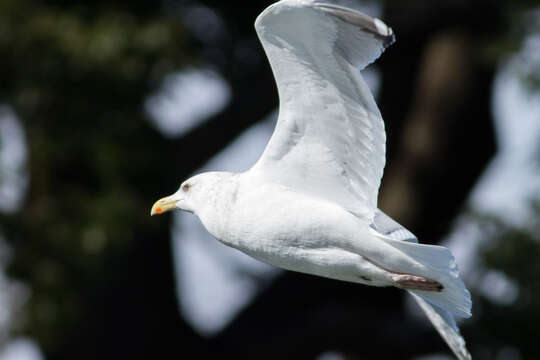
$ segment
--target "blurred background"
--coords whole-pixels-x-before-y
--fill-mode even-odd
[[[150,219],[149,212],[154,200],[174,192],[186,177],[203,170],[246,170],[257,160],[273,130],[278,100],[272,75],[253,27],[256,16],[273,1],[105,0],[0,0],[0,360],[155,358],[227,358],[347,360],[352,359],[452,359],[448,349],[416,305],[402,291],[362,286],[274,269],[220,244],[208,235],[193,215],[177,213]],[[424,242],[448,245],[456,255],[464,279],[473,294],[473,318],[459,323],[474,358],[505,360],[538,359],[540,301],[540,2],[523,0],[330,1],[382,18],[394,29],[398,40],[364,75],[373,91],[387,125],[388,159],[378,206],[411,230]]]

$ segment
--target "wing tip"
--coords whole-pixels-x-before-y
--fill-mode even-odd
[[[449,311],[436,305],[430,303],[414,292],[409,291],[420,307],[452,351],[459,360],[468,360],[473,359],[467,348],[465,340],[461,334],[453,316]]]
[[[372,34],[376,37],[381,40],[385,49],[393,44],[396,40],[395,34],[391,27],[387,26],[384,22],[377,18],[372,17],[356,10],[341,6],[322,2],[315,2],[314,6],[320,9],[326,13],[338,18],[343,21],[353,25],[362,27],[366,31]]]
[[[373,18],[373,21],[378,31],[378,35],[376,36],[380,37],[383,42],[383,47],[387,48],[393,44],[396,40],[395,34],[391,27],[387,26],[384,22],[377,18]]]

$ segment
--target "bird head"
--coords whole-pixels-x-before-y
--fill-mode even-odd
[[[155,202],[151,209],[151,215],[159,215],[171,210],[179,209],[190,212],[196,212],[206,205],[213,198],[213,194],[220,190],[223,187],[221,183],[223,179],[229,177],[231,173],[219,172],[208,172],[196,175],[183,182],[180,186],[177,192],[169,196],[162,198]]]

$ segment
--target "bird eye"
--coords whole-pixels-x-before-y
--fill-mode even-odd
[[[189,184],[185,184],[182,186],[182,190],[185,192],[189,191],[189,190],[191,187],[191,185]]]

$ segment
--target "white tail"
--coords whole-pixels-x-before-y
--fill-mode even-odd
[[[459,277],[459,271],[453,255],[448,248],[440,246],[418,244],[415,236],[402,226],[378,209],[372,226],[379,234],[378,238],[384,241],[395,249],[406,255],[418,265],[415,269],[422,273],[412,273],[416,275],[421,275],[440,282],[445,288],[440,292],[430,291],[408,290],[453,352],[459,360],[470,360],[471,356],[466,347],[465,341],[461,335],[452,314],[462,317],[471,317],[471,303],[470,294]]]
[[[470,294],[463,282],[459,277],[459,272],[454,257],[449,249],[441,246],[421,244],[384,238],[383,240],[421,265],[425,270],[420,274],[412,274],[424,276],[437,281],[442,284],[444,288],[441,292],[414,290],[414,294],[418,295],[432,304],[447,310],[457,316],[467,318],[471,316],[471,308],[472,304]]]

